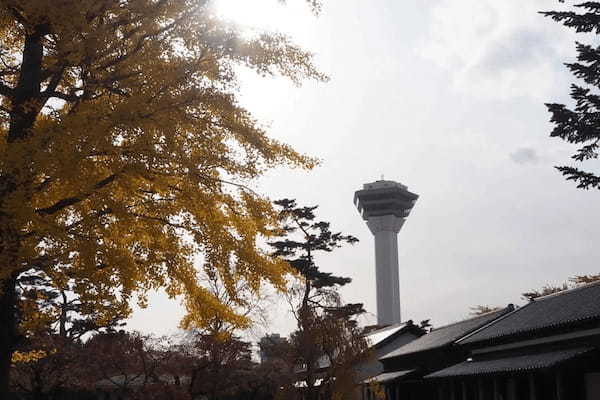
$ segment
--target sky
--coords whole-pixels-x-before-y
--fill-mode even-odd
[[[282,79],[260,78],[243,71],[241,77],[240,101],[268,128],[269,135],[323,161],[313,172],[278,168],[252,184],[255,190],[272,198],[296,198],[301,205],[319,205],[318,217],[331,222],[333,229],[359,237],[360,243],[337,250],[319,259],[322,269],[354,279],[341,291],[345,302],[362,302],[369,313],[360,321],[365,324],[376,322],[374,239],[353,205],[353,193],[365,184],[382,178],[399,181],[421,196],[399,234],[400,290],[403,320],[430,320],[436,327],[468,317],[473,305],[503,306],[523,303],[520,293],[549,284],[560,284],[573,275],[599,273],[597,239],[600,235],[600,192],[577,189],[552,167],[570,162],[573,147],[548,135],[552,128],[544,102],[568,102],[569,85],[575,82],[562,63],[575,60],[574,40],[588,40],[540,15],[537,11],[564,7],[556,1],[432,0],[325,0],[322,14],[315,18],[301,0],[289,0],[285,6],[274,0],[218,0],[221,14],[241,24],[288,33],[298,43],[315,53],[316,65],[331,78],[329,82],[305,82],[300,88]],[[174,332],[184,312],[179,302],[154,292],[147,310],[136,310],[127,327],[160,335]],[[268,332],[287,334],[295,327],[284,300],[274,296],[268,326],[257,329],[255,336]]]

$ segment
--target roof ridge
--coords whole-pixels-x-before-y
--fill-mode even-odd
[[[466,340],[475,335],[483,330],[488,328],[510,316],[519,311],[525,308],[534,302],[530,302],[521,307],[515,307],[512,303],[503,309],[508,311],[497,318],[478,328],[472,331],[460,338],[454,342],[459,343]]]
[[[454,326],[463,323],[475,320],[484,317],[492,315],[490,314],[498,313],[507,309],[509,307],[504,307],[498,310],[492,311],[482,314],[469,318],[458,321],[448,324],[432,329],[431,333],[432,332]]]
[[[600,304],[590,300],[597,297],[600,290],[600,282],[591,282],[569,290],[546,296],[540,300],[535,299],[527,303],[516,311],[498,319],[484,328],[460,340],[459,343],[479,343],[497,341],[501,338],[515,337],[529,333],[548,331],[561,327],[570,327],[575,328],[585,321],[600,321]]]
[[[555,297],[573,292],[584,289],[594,286],[600,285],[600,280],[596,281],[583,284],[576,285],[575,287],[570,288],[553,293],[542,296],[535,298],[531,301],[530,302],[540,301],[545,300],[549,298]]]

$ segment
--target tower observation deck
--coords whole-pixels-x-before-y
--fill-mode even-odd
[[[359,212],[374,236],[375,242],[376,283],[377,297],[377,311],[378,325],[389,325],[401,322],[399,283],[398,245],[397,236],[400,230],[419,196],[409,191],[406,186],[394,181],[381,180],[371,183],[364,184],[363,189],[355,192],[354,202]]]

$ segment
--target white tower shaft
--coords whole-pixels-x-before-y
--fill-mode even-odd
[[[362,189],[355,192],[354,202],[359,212],[374,236],[375,246],[377,317],[379,326],[401,323],[400,296],[398,254],[398,234],[419,196],[409,191],[407,187],[397,182],[380,180],[375,182],[364,184]]]
[[[378,325],[388,325],[400,323],[401,319],[398,252],[398,243],[397,236],[405,220],[390,214],[384,216],[373,216],[368,218],[367,224],[373,235],[375,240],[376,287],[377,297],[377,311]]]

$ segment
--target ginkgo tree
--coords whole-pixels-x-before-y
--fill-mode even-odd
[[[169,296],[182,296],[189,307],[186,324],[200,325],[216,310],[233,323],[246,322],[202,286],[194,260],[198,258],[214,268],[226,288],[234,289],[237,277],[242,277],[256,292],[265,281],[282,289],[287,266],[257,247],[258,238],[270,235],[278,226],[269,202],[246,188],[245,184],[276,164],[311,168],[315,161],[268,137],[258,122],[238,102],[238,67],[248,68],[263,76],[282,75],[297,83],[306,78],[326,79],[314,66],[312,55],[278,33],[245,35],[216,18],[208,0],[0,0],[0,398],[6,397],[11,356],[21,337],[20,322],[36,315],[36,307],[19,307],[21,279],[36,277],[58,290],[69,288],[70,293],[100,324],[127,313],[132,298],[144,303],[144,292],[162,287]],[[318,9],[318,2],[308,0],[308,5]]]

